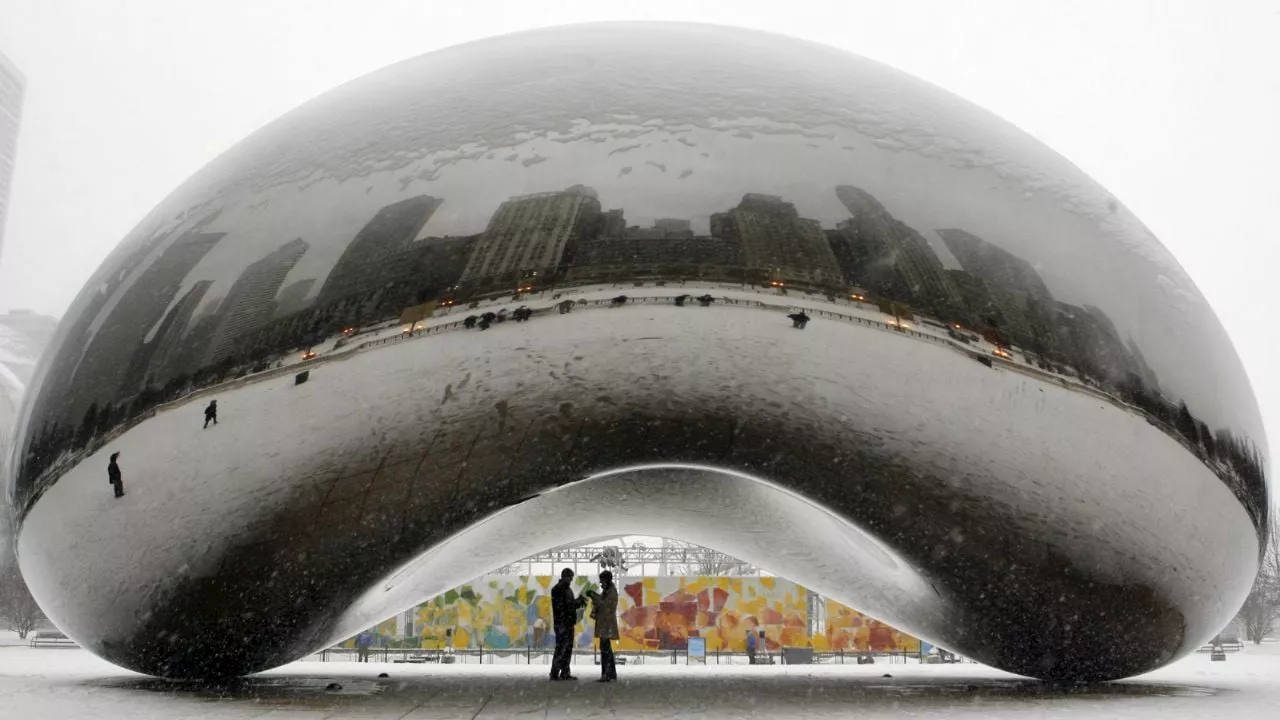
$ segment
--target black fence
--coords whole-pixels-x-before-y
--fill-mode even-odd
[[[552,649],[527,647],[499,649],[449,649],[369,648],[367,662],[403,664],[525,665],[539,665],[550,666],[553,653]],[[744,652],[708,651],[704,658],[692,657],[684,650],[646,650],[642,651],[614,651],[619,665],[682,665],[686,664],[747,665],[751,664],[786,665],[788,652],[757,653],[755,662]],[[810,654],[812,664],[835,665],[923,663],[935,656],[923,656],[917,651],[869,653],[839,650],[831,652],[814,652]],[[359,650],[347,648],[329,648],[306,659],[310,661],[329,662],[360,662]],[[599,659],[597,652],[576,648],[573,657],[575,665],[596,665]],[[951,655],[955,662],[970,662]]]

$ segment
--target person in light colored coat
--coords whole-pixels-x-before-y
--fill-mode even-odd
[[[601,588],[599,592],[591,591],[589,595],[592,601],[592,616],[595,622],[595,637],[599,640],[602,674],[600,682],[610,682],[617,679],[615,659],[611,642],[619,639],[619,631],[617,617],[618,596],[611,572],[606,570],[599,575]]]

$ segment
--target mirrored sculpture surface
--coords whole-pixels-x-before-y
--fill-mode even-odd
[[[1217,318],[1177,263],[1127,209],[1067,161],[1003,121],[934,87],[848,53],[773,35],[708,26],[614,23],[540,30],[449,48],[373,73],[303,105],[220,156],[166,199],[108,258],[69,310],[27,396],[7,485],[20,564],[34,594],[61,630],[112,662],[150,674],[196,678],[250,673],[290,661],[492,568],[559,544],[624,533],[668,535],[713,547],[808,586],[928,640],[1012,672],[1048,678],[1101,679],[1146,672],[1199,646],[1234,615],[1254,576],[1268,505],[1262,425],[1245,374]]]

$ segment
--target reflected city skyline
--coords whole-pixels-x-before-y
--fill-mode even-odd
[[[1138,409],[1207,464],[1243,502],[1259,531],[1267,525],[1266,486],[1261,451],[1246,437],[1206,424],[1179,397],[1168,397],[1132,339],[1122,337],[1102,309],[1057,301],[1032,264],[960,228],[934,230],[962,269],[946,269],[925,236],[889,213],[870,192],[847,184],[833,190],[850,215],[831,228],[799,215],[794,204],[777,195],[748,192],[736,206],[708,215],[709,236],[694,234],[694,219],[660,218],[647,228],[628,224],[624,208],[603,208],[594,189],[577,184],[566,189],[510,197],[495,209],[484,232],[459,238],[417,237],[446,199],[420,195],[382,207],[350,241],[326,277],[284,281],[312,246],[297,237],[246,267],[223,296],[196,311],[213,283],[202,279],[177,296],[193,269],[227,234],[190,230],[180,235],[145,268],[97,328],[59,396],[56,413],[32,416],[42,427],[21,466],[28,502],[53,479],[37,480],[57,454],[86,446],[112,429],[191,392],[268,368],[285,354],[303,351],[335,335],[402,317],[411,307],[430,302],[441,308],[505,296],[530,298],[574,286],[627,283],[724,282],[836,298],[856,298],[899,320],[921,318],[965,344],[974,334],[1043,370],[1070,375]],[[120,271],[131,277],[138,265]]]

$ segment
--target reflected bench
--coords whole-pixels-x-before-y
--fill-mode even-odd
[[[76,646],[76,643],[61,632],[57,631],[36,631],[31,636],[29,642],[29,647],[54,646]]]

